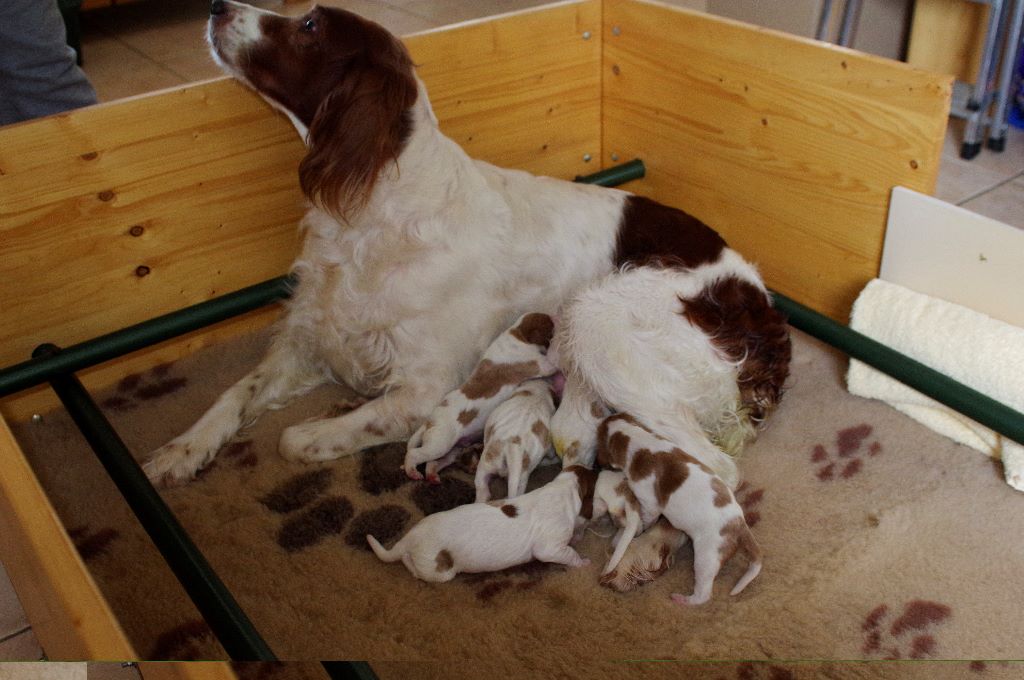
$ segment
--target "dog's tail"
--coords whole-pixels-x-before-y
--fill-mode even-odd
[[[760,549],[748,527],[744,524],[743,531],[739,538],[740,548],[745,554],[750,562],[747,571],[739,580],[730,592],[730,595],[735,595],[741,592],[760,573],[762,566],[762,554]]]
[[[373,551],[379,559],[385,562],[394,562],[401,560],[402,552],[397,545],[390,550],[385,548],[371,535],[367,534],[366,539]]]

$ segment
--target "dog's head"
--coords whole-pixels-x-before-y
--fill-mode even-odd
[[[384,28],[343,9],[316,7],[302,17],[290,18],[229,0],[213,0],[207,34],[215,60],[231,74],[245,82],[307,130],[308,153],[300,166],[300,184],[309,198],[331,212],[344,217],[365,204],[381,170],[399,156],[412,130],[410,110],[417,98],[417,83],[411,59],[404,45]]]

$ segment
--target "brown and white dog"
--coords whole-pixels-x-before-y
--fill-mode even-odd
[[[417,466],[426,462],[426,477],[430,482],[438,483],[437,473],[453,461],[454,456],[449,452],[458,441],[473,441],[482,433],[489,416],[525,381],[554,374],[558,369],[554,359],[547,354],[555,326],[550,316],[538,313],[526,313],[492,342],[464,384],[448,393],[430,413],[426,421],[409,439],[403,467],[410,478],[421,479]]]
[[[366,538],[377,557],[386,562],[402,561],[413,576],[425,581],[446,582],[462,571],[471,573],[496,571],[528,562],[534,559],[576,567],[588,564],[570,545],[579,528],[591,517],[593,494],[597,473],[579,466],[565,469],[551,482],[515,499],[485,503],[468,504],[426,516],[388,551],[370,534]]]
[[[692,595],[673,594],[671,598],[679,604],[700,605],[710,598],[714,580],[722,565],[741,549],[749,559],[749,567],[731,591],[732,595],[739,594],[761,571],[761,552],[746,523],[742,509],[726,484],[706,466],[686,452],[691,443],[684,441],[674,443],[656,434],[627,414],[617,414],[602,421],[598,435],[598,462],[626,473],[625,478],[639,502],[641,522],[649,525],[661,514],[677,529],[685,532],[693,542],[694,558],[694,591]]]
[[[321,383],[339,380],[371,400],[343,416],[293,425],[282,432],[279,451],[290,460],[323,461],[411,436],[448,392],[463,382],[491,341],[523,312],[563,313],[558,336],[565,362],[580,390],[617,411],[637,414],[668,435],[684,430],[706,442],[692,452],[730,484],[738,478],[734,461],[714,442],[743,442],[779,401],[790,358],[789,335],[758,274],[709,227],[688,214],[626,192],[536,176],[474,160],[440,131],[425,89],[403,44],[382,27],[345,10],[317,7],[301,18],[292,19],[236,2],[214,0],[207,34],[216,61],[289,117],[309,148],[299,168],[300,185],[312,205],[303,222],[304,244],[293,268],[300,278],[264,360],[230,389],[188,430],[151,454],[143,467],[155,482],[190,480],[241,427]],[[554,440],[569,440],[553,425]]]
[[[616,568],[633,538],[644,530],[650,523],[645,524],[641,516],[641,506],[631,488],[624,472],[607,469],[599,472],[594,495],[593,519],[596,520],[607,514],[618,530],[612,541],[613,553],[602,572],[602,577],[608,574]]]
[[[529,380],[524,383],[503,403],[495,409],[488,419],[485,428],[484,447],[475,472],[476,502],[488,501],[490,497],[489,483],[492,477],[498,476],[507,478],[507,498],[514,498],[525,493],[531,473],[545,458],[554,464],[559,462],[553,451],[550,434],[550,420],[555,410],[552,389],[547,380]]]

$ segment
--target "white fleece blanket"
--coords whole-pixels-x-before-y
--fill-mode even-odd
[[[937,299],[876,278],[867,285],[854,304],[850,327],[1020,412],[1024,412],[1024,330],[962,306]],[[859,361],[851,360],[847,381],[849,391],[855,395],[882,400],[935,431],[1003,461],[1006,483],[1024,492],[1024,446],[1004,437]]]

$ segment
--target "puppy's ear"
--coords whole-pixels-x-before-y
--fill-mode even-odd
[[[597,432],[596,453],[596,460],[598,465],[602,468],[607,468],[611,465],[610,454],[608,446],[608,419],[606,418],[599,423]]]
[[[384,62],[347,64],[344,76],[320,105],[310,126],[308,138],[309,152],[300,164],[299,173],[302,190],[311,201],[338,217],[346,219],[366,204],[381,171],[388,162],[397,160],[411,131],[410,108],[416,101],[417,87],[411,64],[402,47],[402,53]]]
[[[580,516],[589,521],[593,515],[593,502],[598,472],[584,467],[580,465],[574,465],[565,469],[576,474],[581,502]]]

